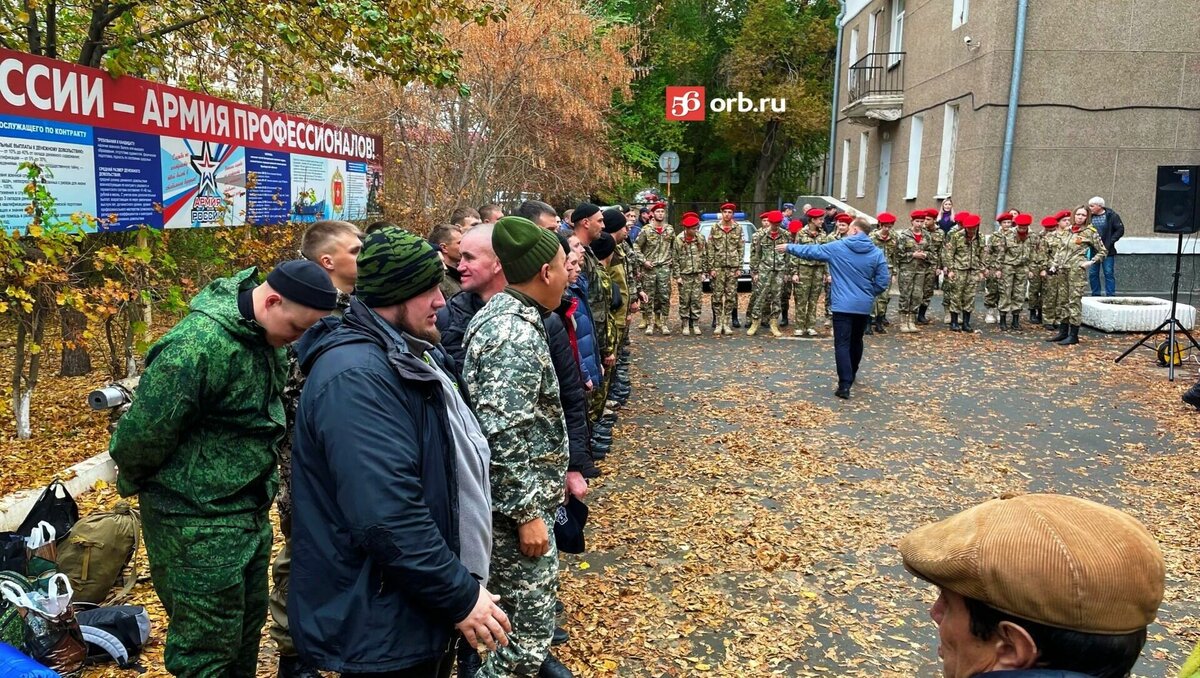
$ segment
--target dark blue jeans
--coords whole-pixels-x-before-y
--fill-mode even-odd
[[[832,315],[834,342],[839,388],[848,388],[854,383],[863,353],[863,336],[868,323],[869,315],[845,313],[834,311]]]
[[[1115,256],[1109,255],[1102,262],[1104,281],[1104,296],[1115,296]],[[1101,271],[1099,267],[1093,265],[1088,270],[1088,274],[1091,291],[1091,296],[1101,296],[1101,283],[1100,279]]]

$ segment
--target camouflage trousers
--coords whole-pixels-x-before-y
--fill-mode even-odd
[[[1033,309],[1042,309],[1043,305],[1043,292],[1045,283],[1045,279],[1040,276],[1040,271],[1033,270],[1033,275],[1029,280],[1028,290],[1026,299],[1028,308]]]
[[[927,275],[934,272],[927,266],[912,265],[910,266],[901,266],[898,271],[899,309],[901,313],[917,313],[923,302],[924,287]]]
[[[986,308],[997,309],[1000,303],[1001,291],[1001,279],[993,277],[992,272],[988,270],[988,275],[983,284],[984,290],[984,300]]]
[[[873,306],[873,310],[872,314],[876,317],[886,317],[886,315],[890,300],[890,284],[889,288],[884,290],[881,294],[877,296]],[[895,275],[895,269],[889,265],[889,280],[894,279]]]
[[[1028,282],[1028,268],[1024,266],[1004,266],[1002,270],[999,286],[1001,290],[998,310],[1005,312],[1019,313],[1022,309],[1026,298],[1026,286]]]
[[[793,323],[800,330],[816,329],[816,317],[820,296],[823,290],[823,267],[818,266],[798,265],[798,282],[793,284],[793,291],[795,302],[795,309]]]
[[[922,290],[922,300],[920,305],[928,306],[931,302],[938,279],[937,269],[933,267],[929,267],[926,272]],[[946,289],[945,281],[943,281],[943,305],[945,305],[945,299]]]
[[[739,268],[723,267],[715,269],[715,276],[711,282],[711,294],[710,299],[713,316],[719,323],[723,318],[727,322],[738,303],[737,294],[737,283]]]
[[[644,288],[649,298],[648,309],[653,315],[660,315],[665,318],[669,315],[671,291],[671,270],[669,265],[660,265],[649,271],[646,271]]]
[[[1088,278],[1088,269],[1081,268],[1076,264],[1072,264],[1066,269],[1059,272],[1058,276],[1064,278],[1062,285],[1063,303],[1063,312],[1059,320],[1068,322],[1072,325],[1082,325],[1082,299],[1090,293],[1090,284]]]
[[[791,298],[793,294],[794,285],[790,273],[784,276],[781,286],[781,298],[780,302],[781,308],[781,316],[786,317],[789,315]]]
[[[953,313],[972,312],[975,306],[975,298],[978,287],[978,279],[979,271],[971,270],[956,270],[954,280],[948,280],[943,286],[944,301],[948,310]]]
[[[681,321],[685,323],[689,321],[699,322],[700,318],[702,294],[702,273],[682,274],[678,285],[679,293],[679,316]]]
[[[295,656],[297,653],[290,635],[287,613],[287,599],[290,577],[291,551],[289,530],[284,529],[281,521],[281,532],[285,533],[285,542],[273,561],[271,567],[272,586],[269,599],[270,621],[268,625],[269,636],[276,644],[278,653],[283,656]]]
[[[214,525],[210,519],[196,518],[168,522],[143,508],[143,532],[152,581],[169,619],[164,659],[167,670],[175,676],[210,678],[229,676],[252,676],[256,673],[261,630],[267,616],[268,598],[268,569],[272,539],[271,525],[266,513],[247,519],[245,526]]]
[[[558,554],[554,539],[553,516],[541,515],[549,531],[550,550],[539,558],[529,558],[520,553],[517,526],[509,517],[493,513],[494,539],[488,587],[490,592],[501,597],[499,604],[512,623],[512,632],[508,634],[509,644],[487,654],[477,678],[507,678],[511,676],[536,676],[549,651],[556,620],[555,607],[558,583]]]
[[[780,312],[781,289],[784,277],[788,275],[786,271],[762,271],[759,275],[758,282],[755,286],[757,298],[751,301],[751,320],[757,320],[761,322],[768,322],[773,319],[778,319]]]
[[[1060,271],[1055,274],[1049,275],[1043,279],[1042,290],[1042,305],[1044,322],[1057,325],[1066,319],[1065,307],[1066,301],[1066,292],[1065,287],[1066,275]]]

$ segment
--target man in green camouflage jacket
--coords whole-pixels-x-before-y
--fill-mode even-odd
[[[708,263],[711,286],[710,302],[714,327],[714,334],[732,335],[731,316],[735,311],[738,303],[737,292],[738,278],[743,264],[745,240],[742,227],[734,219],[736,204],[726,203],[721,206],[719,223],[713,226],[708,237],[707,248],[709,256]]]
[[[558,563],[552,528],[554,514],[564,499],[568,447],[564,416],[542,317],[559,304],[567,283],[564,254],[555,235],[520,217],[504,217],[495,224],[492,243],[510,287],[492,297],[470,322],[463,342],[466,348],[463,375],[478,418],[490,447],[494,538],[489,583],[513,625],[508,645],[488,654],[478,675],[484,678],[562,674],[566,669],[548,654],[554,629]]]
[[[189,314],[150,348],[135,399],[112,436],[109,452],[119,468],[118,489],[122,496],[139,495],[145,543],[154,586],[170,619],[164,659],[168,671],[177,676],[255,675],[261,628],[267,613],[271,529],[268,512],[277,487],[277,448],[286,428],[282,392],[288,374],[284,347],[336,307],[337,294],[327,274],[313,261],[288,261],[277,267],[263,284],[257,284],[255,269],[246,269],[230,277],[213,281],[191,301]]]
[[[652,209],[653,220],[641,232],[636,242],[636,247],[643,259],[643,265],[645,272],[643,287],[648,295],[648,309],[650,319],[645,334],[651,335],[657,325],[663,335],[669,335],[668,319],[670,310],[672,249],[675,235],[674,228],[665,221],[665,203],[656,203]]]
[[[702,276],[709,267],[705,239],[698,234],[699,216],[692,212],[688,212],[680,219],[685,231],[676,237],[673,247],[672,267],[679,289],[679,312],[681,324],[681,334],[686,335],[701,335],[700,317],[702,290]]]

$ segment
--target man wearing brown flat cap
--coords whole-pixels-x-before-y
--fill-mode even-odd
[[[1155,618],[1163,596],[1165,571],[1162,554],[1155,540],[1137,520],[1120,511],[1089,501],[1062,495],[1034,494],[992,500],[908,533],[898,545],[906,569],[938,587],[939,597],[929,612],[937,625],[945,678],[1122,678],[1129,675],[1146,641],[1147,627]]]

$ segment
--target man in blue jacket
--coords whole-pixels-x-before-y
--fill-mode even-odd
[[[848,400],[863,354],[863,335],[876,298],[890,286],[890,275],[885,257],[864,232],[868,224],[861,216],[852,221],[845,237],[822,245],[808,245],[788,244],[777,246],[777,250],[804,259],[826,262],[832,279],[830,307],[832,311],[838,382],[835,396]]]
[[[435,314],[445,303],[439,288],[444,272],[436,251],[423,239],[399,228],[384,228],[367,235],[358,258],[357,292],[340,323],[328,320],[307,331],[296,351],[307,377],[297,410],[293,452],[293,557],[288,605],[292,636],[300,656],[319,669],[341,673],[441,678],[449,675],[459,632],[471,647],[504,645],[511,624],[487,588],[492,542],[489,444],[467,401],[467,390],[439,345]]]

